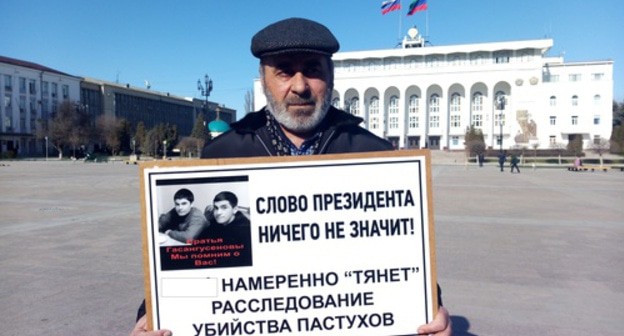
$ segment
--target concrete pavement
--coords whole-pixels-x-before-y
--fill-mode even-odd
[[[624,333],[624,174],[618,171],[602,172],[569,172],[564,169],[523,169],[521,174],[501,173],[495,165],[481,167],[463,165],[463,156],[436,161],[434,154],[433,178],[439,279],[445,304],[450,310],[457,335],[620,335]],[[143,294],[138,166],[115,163],[49,162],[5,161],[0,166],[0,321],[1,335],[126,335],[134,324],[134,314]]]

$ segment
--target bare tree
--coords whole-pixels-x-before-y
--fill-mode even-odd
[[[539,142],[536,141],[536,142],[531,143],[531,147],[533,148],[534,154],[534,158],[533,163],[535,166],[535,164],[537,160],[537,150],[539,146]]]
[[[71,145],[75,156],[75,151],[78,147],[87,143],[90,138],[92,130],[89,117],[85,110],[81,108],[77,105],[68,101],[64,101],[59,106],[52,119],[46,120],[42,119],[38,120],[36,134],[37,138],[42,139],[48,137],[49,144],[58,151],[60,160],[63,156],[63,151],[65,146]]]
[[[609,152],[610,145],[610,141],[606,139],[602,138],[595,140],[590,146],[589,149],[593,152],[599,155],[600,162],[600,166],[603,166],[603,154]]]
[[[483,134],[481,130],[474,127],[475,126],[471,126],[466,130],[465,137],[465,148],[468,157],[478,156],[484,154],[486,150],[486,147]]]
[[[136,149],[138,145],[138,148],[143,148],[143,146],[146,140],[146,131],[144,123],[141,121],[137,123],[136,130],[133,139],[134,139],[133,150],[137,150]]]
[[[550,145],[551,148],[557,151],[558,157],[558,164],[560,165],[562,164],[561,157],[562,152],[566,149],[566,145],[562,143],[556,142]]]
[[[254,104],[253,103],[254,98],[253,91],[249,90],[245,92],[245,106],[244,106],[246,114],[252,112]]]
[[[96,127],[99,134],[100,139],[111,152],[113,156],[118,152],[121,145],[121,140],[124,124],[123,119],[118,119],[113,116],[103,115],[98,117],[96,121]]]
[[[206,123],[202,114],[199,114],[196,120],[190,137],[194,139],[193,143],[194,143],[197,152],[197,156],[199,157],[202,149],[206,141],[210,140],[210,134],[207,128]],[[186,144],[191,143],[188,139]]]
[[[180,150],[182,156],[189,156],[189,157],[196,151],[199,146],[198,147],[198,142],[200,142],[200,140],[194,137],[184,137],[179,141],[177,146]]]

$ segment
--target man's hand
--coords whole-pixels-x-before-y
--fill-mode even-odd
[[[425,325],[419,327],[418,330],[419,335],[452,336],[452,327],[448,311],[441,305],[433,321]]]
[[[144,314],[137,322],[134,328],[130,334],[130,336],[172,336],[172,332],[168,330],[164,330],[150,331],[147,330],[147,318]]]

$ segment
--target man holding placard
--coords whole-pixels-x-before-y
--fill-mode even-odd
[[[331,154],[393,150],[391,144],[359,126],[363,119],[332,107],[330,103],[334,77],[331,57],[339,48],[339,43],[331,32],[323,25],[306,19],[292,18],[273,23],[260,31],[252,38],[251,51],[260,61],[261,80],[267,100],[267,106],[261,110],[247,115],[241,120],[231,125],[232,129],[208,143],[202,153],[202,158],[225,158],[267,156]],[[451,335],[452,331],[448,311],[441,306],[433,321],[418,328],[419,334]],[[146,318],[141,317],[131,336],[170,335],[170,331],[164,330],[148,332]],[[140,310],[139,315],[145,314]]]

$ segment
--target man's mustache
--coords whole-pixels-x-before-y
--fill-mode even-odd
[[[285,104],[288,105],[305,105],[309,104],[312,105],[316,105],[316,101],[313,99],[292,98],[291,98],[285,100]]]

